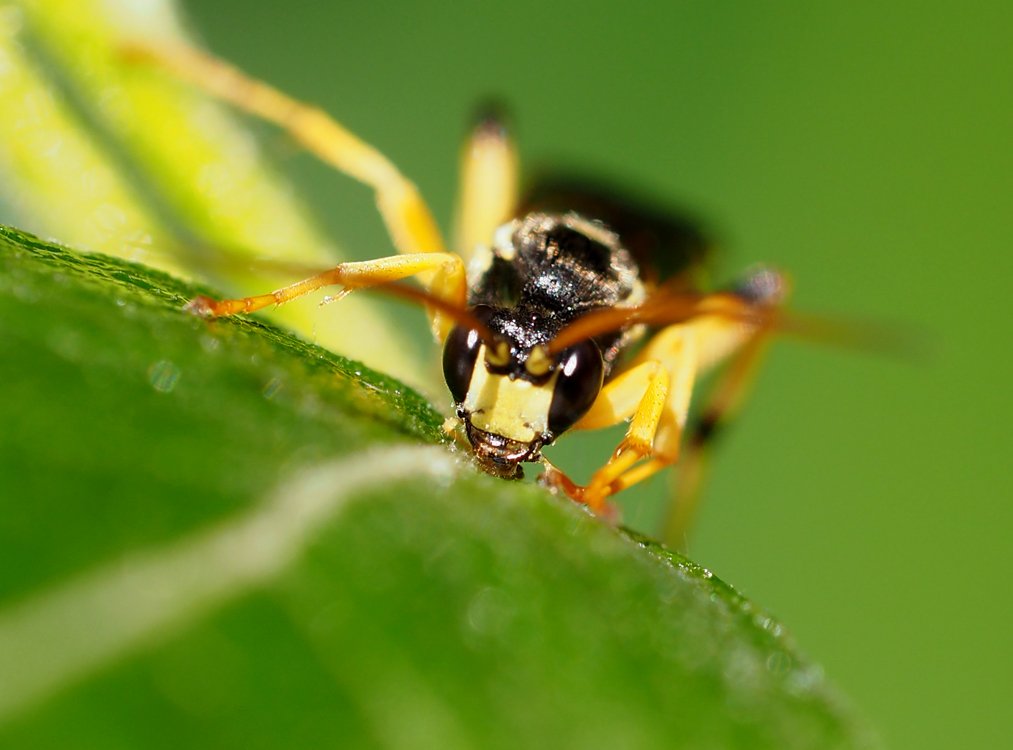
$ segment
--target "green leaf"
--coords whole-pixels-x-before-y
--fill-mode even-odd
[[[441,415],[402,384],[249,318],[203,321],[181,311],[184,301],[199,291],[158,272],[107,257],[77,254],[7,228],[0,231],[0,478],[0,745],[11,747],[333,747],[814,748],[875,746],[875,741],[769,615],[702,568],[639,537],[617,530],[531,484],[503,482],[477,473],[442,441]]]

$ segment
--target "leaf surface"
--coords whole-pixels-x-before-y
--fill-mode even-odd
[[[12,747],[304,747],[822,748],[875,746],[875,740],[769,615],[702,568],[639,537],[614,529],[530,484],[504,482],[477,473],[443,443],[440,414],[401,383],[251,319],[204,321],[181,312],[183,303],[199,291],[157,271],[102,256],[80,255],[6,228],[0,231],[0,478],[0,745]]]

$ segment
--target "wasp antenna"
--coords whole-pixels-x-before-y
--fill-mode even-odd
[[[546,346],[549,354],[557,354],[579,342],[638,324],[657,326],[673,325],[702,316],[714,316],[815,342],[873,353],[916,356],[924,353],[926,347],[907,331],[880,322],[858,321],[784,311],[775,305],[759,305],[745,301],[736,294],[725,292],[706,295],[700,295],[663,291],[647,299],[643,304],[633,307],[596,310],[580,317],[562,328]]]
[[[360,287],[361,289],[379,292],[417,303],[433,309],[446,315],[465,328],[476,331],[483,342],[490,346],[494,346],[498,339],[491,329],[467,308],[461,305],[451,302],[424,289],[400,283],[389,283]]]
[[[646,324],[656,326],[671,325],[704,315],[713,315],[739,321],[759,327],[771,327],[775,320],[775,312],[773,308],[748,304],[734,294],[724,293],[701,295],[662,289],[637,306],[596,310],[582,316],[562,328],[547,345],[549,353],[556,354],[581,341],[612,332],[637,324]]]
[[[818,315],[793,313],[780,315],[776,325],[777,330],[787,335],[794,336],[817,343],[846,348],[872,354],[899,356],[906,359],[921,359],[930,353],[931,345],[918,332],[893,324],[880,321],[858,320]]]
[[[578,342],[592,338],[608,332],[619,330],[635,323],[638,308],[613,308],[594,311],[580,317],[563,327],[544,347],[549,355],[556,355]]]

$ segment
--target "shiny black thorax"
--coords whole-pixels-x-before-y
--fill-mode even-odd
[[[512,376],[530,378],[523,366],[532,347],[547,343],[564,326],[589,311],[629,303],[641,289],[637,264],[619,242],[618,237],[603,226],[573,213],[557,214],[534,212],[513,223],[509,237],[500,235],[493,249],[492,261],[479,278],[473,280],[468,303],[492,330],[506,339],[511,346]],[[594,339],[602,354],[606,377],[627,338],[625,332],[613,332]]]

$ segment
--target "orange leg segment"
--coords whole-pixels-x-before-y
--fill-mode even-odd
[[[393,282],[413,275],[428,274],[430,279],[429,288],[435,295],[458,307],[465,305],[466,285],[463,263],[458,255],[450,253],[417,253],[387,257],[369,261],[343,263],[326,271],[270,293],[237,299],[215,300],[202,296],[196,298],[187,305],[188,310],[204,317],[214,317],[253,312],[269,306],[281,304],[326,286],[340,285],[343,293],[351,290]],[[438,311],[431,311],[434,332],[441,342],[453,325],[453,321]]]

